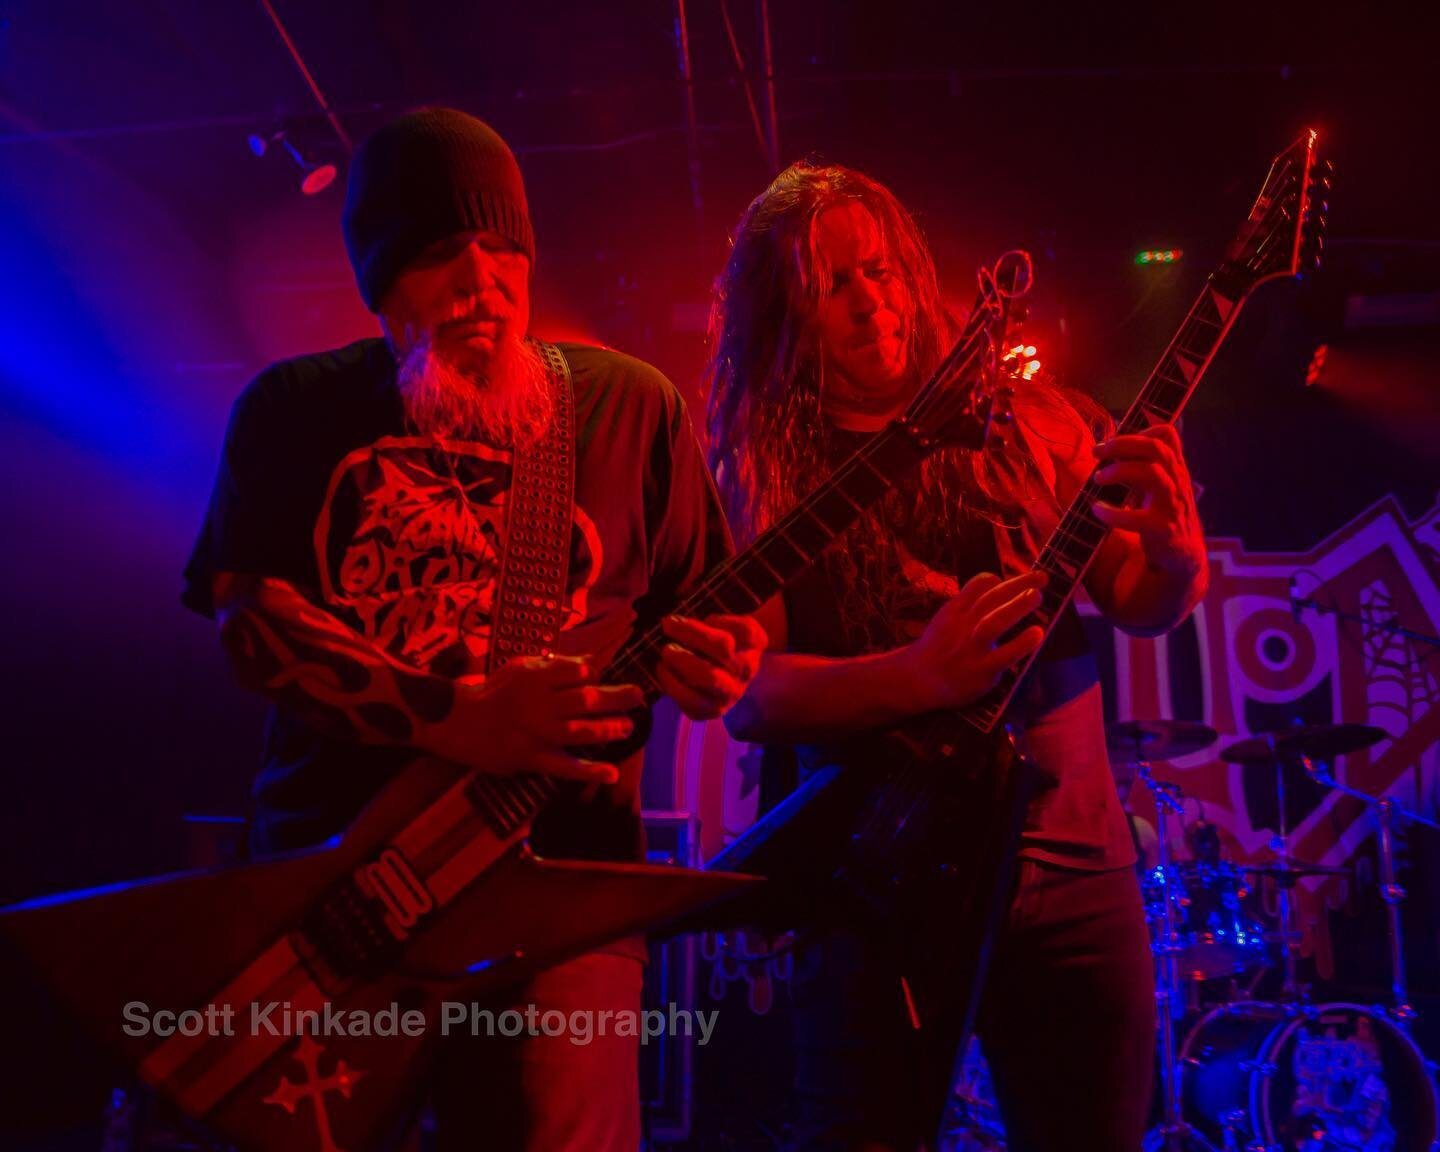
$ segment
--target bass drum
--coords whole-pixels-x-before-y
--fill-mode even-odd
[[[1184,1116],[1218,1147],[1254,1148],[1287,1152],[1430,1152],[1437,1135],[1436,1091],[1426,1064],[1412,1040],[1384,1015],[1356,1005],[1339,1003],[1295,1007],[1242,1001],[1213,1010],[1197,1023],[1180,1050]]]

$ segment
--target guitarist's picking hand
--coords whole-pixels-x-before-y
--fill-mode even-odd
[[[717,718],[727,712],[742,695],[757,673],[768,639],[762,626],[750,616],[714,615],[702,621],[673,615],[662,622],[662,628],[671,642],[663,647],[655,675],[660,688],[673,699],[690,719],[700,721]]]
[[[920,712],[963,707],[980,698],[995,685],[1004,671],[1037,649],[1043,639],[1043,629],[1036,624],[996,644],[1041,604],[1045,573],[1031,572],[1004,580],[988,572],[973,577],[938,611],[922,634],[904,650],[904,665],[909,671]]]
[[[597,669],[586,660],[568,657],[529,657],[512,661],[481,685],[457,684],[453,708],[445,719],[432,727],[423,747],[437,755],[473,769],[499,774],[535,772],[593,783],[613,784],[619,777],[613,764],[580,759],[565,749],[579,745],[602,745],[629,737],[635,728],[630,713],[645,707],[644,693],[635,685],[601,686]]]

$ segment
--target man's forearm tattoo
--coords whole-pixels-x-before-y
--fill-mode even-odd
[[[412,744],[421,724],[441,722],[450,712],[454,701],[454,682],[410,669],[392,659],[284,581],[262,579],[246,585],[246,591],[222,610],[222,641],[242,683],[297,714],[324,734],[353,742],[377,744]]]

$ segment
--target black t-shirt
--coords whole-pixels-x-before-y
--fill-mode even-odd
[[[374,339],[273,365],[248,385],[234,406],[206,519],[185,572],[184,603],[212,617],[211,578],[218,571],[282,578],[389,655],[420,670],[447,677],[483,681],[493,592],[506,537],[505,502],[511,479],[511,453],[475,440],[437,440],[408,432],[392,354],[383,340]],[[555,650],[564,654],[613,654],[638,619],[667,611],[732,545],[682,398],[662,374],[642,362],[604,348],[561,345],[573,373],[577,433],[576,493],[565,619]],[[323,736],[286,708],[272,707],[254,797],[258,847],[279,850],[333,836],[415,753],[403,748],[346,743]],[[532,838],[540,850],[573,857],[633,859],[641,852],[637,754],[620,774],[624,785],[558,799],[538,820]]]
[[[1024,724],[1027,750],[1039,769],[1039,789],[1029,808],[1021,842],[1021,856],[1067,867],[1095,871],[1126,867],[1134,863],[1133,844],[1108,763],[1099,683],[1095,663],[1078,612],[1071,606],[1061,615],[1011,711]],[[889,649],[915,640],[939,608],[970,576],[986,570],[1014,576],[1032,561],[1024,532],[1008,532],[993,519],[964,513],[953,531],[937,535],[930,523],[896,523],[880,509],[892,547],[869,564],[882,568],[871,577],[889,592],[882,607],[871,597],[846,596],[841,590],[851,579],[856,562],[876,550],[856,547],[855,530],[842,536],[816,564],[790,582],[784,592],[789,650],[820,656],[842,657]],[[827,465],[836,466],[864,443],[868,435],[831,429],[827,433]]]

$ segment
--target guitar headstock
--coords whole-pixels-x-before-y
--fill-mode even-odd
[[[1274,158],[1264,184],[1246,222],[1226,253],[1226,266],[1250,288],[1271,279],[1302,276],[1319,266],[1334,167],[1317,153],[1318,134],[1312,128]]]
[[[927,450],[945,445],[978,450],[984,446],[992,420],[1008,419],[1009,372],[1001,367],[1002,356],[1013,336],[1022,308],[1018,300],[1029,292],[1034,275],[1029,254],[1018,250],[1005,253],[993,268],[981,268],[978,274],[979,288],[974,306],[957,342],[899,419],[906,431]]]

